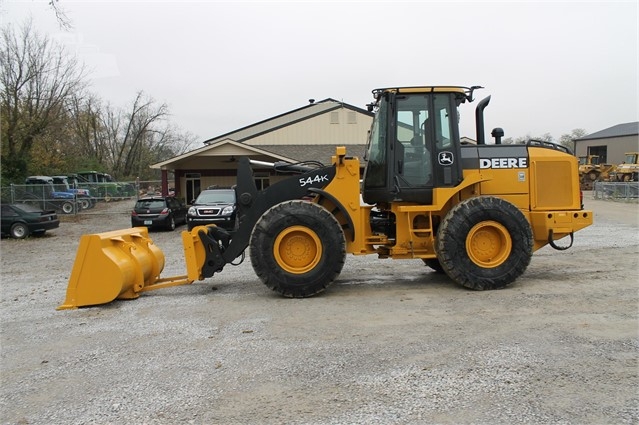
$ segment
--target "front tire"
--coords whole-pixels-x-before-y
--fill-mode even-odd
[[[254,270],[266,286],[286,297],[302,298],[311,296],[324,291],[339,275],[345,262],[345,241],[343,231],[335,217],[320,205],[300,200],[294,200],[281,203],[266,211],[254,227],[250,242],[250,256]]]
[[[73,203],[69,202],[64,202],[61,207],[62,212],[65,214],[71,214],[75,212],[75,206]]]
[[[464,201],[453,207],[446,216],[439,229],[436,243],[438,259],[446,273],[456,282],[465,287],[476,290],[482,290],[503,288],[517,279],[526,269],[530,262],[533,249],[533,237],[531,227],[522,212],[512,204],[502,199],[494,197],[476,197]]]

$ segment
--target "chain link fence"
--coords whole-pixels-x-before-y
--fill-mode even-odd
[[[36,206],[44,210],[55,210],[63,214],[75,214],[90,210],[100,203],[107,203],[128,200],[136,200],[142,196],[155,195],[161,195],[161,181],[135,181],[131,182],[88,183],[82,183],[76,187],[62,187],[58,185],[44,184],[15,184],[0,187],[1,203],[24,203]]]
[[[593,190],[593,195],[594,199],[633,202],[639,202],[639,182],[595,182]]]

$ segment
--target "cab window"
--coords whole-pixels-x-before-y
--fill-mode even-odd
[[[400,186],[407,187],[428,185],[432,177],[432,169],[430,157],[431,133],[429,115],[429,95],[421,94],[420,95],[398,96],[396,106],[396,141],[397,139],[395,163],[396,175],[402,179]]]
[[[452,134],[451,109],[450,97],[447,93],[446,95],[434,95],[434,106],[435,114],[437,117],[435,128],[435,139],[438,150],[449,148],[451,146]]]

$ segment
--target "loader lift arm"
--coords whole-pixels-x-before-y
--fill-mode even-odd
[[[227,234],[223,229],[209,228],[207,232],[200,230],[199,235],[206,250],[206,258],[202,273],[204,278],[211,277],[215,273],[221,271],[225,265],[232,262],[242,254],[248,246],[253,228],[263,214],[272,207],[287,200],[299,199],[328,185],[334,179],[336,172],[335,165],[328,166],[312,169],[307,166],[307,171],[299,174],[298,178],[289,178],[276,183],[261,191],[256,186],[250,161],[247,157],[243,157],[238,160],[237,184],[235,188],[238,206],[239,228],[231,234]],[[297,172],[301,172],[304,168],[298,167]]]
[[[248,158],[240,158],[236,191],[238,202],[238,216],[240,224],[237,230],[231,233],[213,225],[196,227],[190,232],[182,231],[182,237],[187,273],[183,275],[166,278],[159,277],[165,265],[164,255],[149,237],[147,228],[139,227],[82,236],[69,282],[65,302],[57,308],[63,310],[108,303],[116,299],[135,299],[143,292],[174,286],[188,284],[211,277],[243,254],[249,243],[253,229],[263,214],[272,207],[287,200],[300,199],[312,192],[321,194],[321,189],[332,181],[336,173],[335,166],[322,166],[318,168],[298,165],[286,166],[280,163],[279,167],[288,168],[288,172],[300,173],[297,178],[289,178],[276,183],[264,190],[258,192],[253,177],[253,172]]]

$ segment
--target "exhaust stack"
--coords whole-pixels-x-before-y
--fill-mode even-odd
[[[479,103],[476,108],[475,114],[476,124],[476,136],[478,145],[485,145],[484,122],[484,116],[483,112],[486,107],[490,102],[491,96],[487,96],[486,98],[482,99]]]

